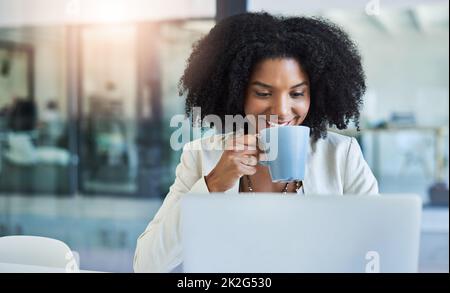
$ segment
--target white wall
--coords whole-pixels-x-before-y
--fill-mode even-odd
[[[427,35],[417,35],[398,37],[379,37],[373,35],[357,39],[362,55],[368,83],[368,93],[367,98],[372,100],[366,105],[371,107],[366,109],[372,119],[388,119],[392,112],[411,112],[415,113],[418,125],[435,126],[448,124],[449,120],[448,106],[449,102],[448,94],[449,84],[449,59],[448,30],[447,34]]]

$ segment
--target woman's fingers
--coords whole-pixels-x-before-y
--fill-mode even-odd
[[[244,151],[235,150],[234,152],[239,154],[242,155],[256,155],[254,156],[258,155],[259,151],[257,150],[242,150]]]
[[[257,140],[256,135],[242,135],[240,136],[236,136],[235,140],[237,144],[238,143],[243,144],[249,146],[256,146],[257,144]]]
[[[257,142],[256,135],[238,135],[232,137],[228,139],[225,145],[226,150],[244,151],[245,150],[257,150]]]
[[[241,157],[241,163],[248,166],[256,166],[258,163],[258,158],[257,160],[256,156],[249,155],[245,155]]]
[[[241,175],[251,175],[255,174],[257,170],[256,171],[256,167],[252,166],[245,165],[241,164],[240,167],[240,171]]]

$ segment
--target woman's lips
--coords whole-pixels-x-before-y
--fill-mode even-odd
[[[272,122],[268,120],[266,120],[267,127],[276,127],[292,125],[296,118],[294,118],[290,120],[285,122],[279,123]]]

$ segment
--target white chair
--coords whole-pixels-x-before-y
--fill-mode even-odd
[[[4,237],[0,237],[0,263],[5,263],[29,265],[51,267],[65,269],[68,271],[77,271],[79,268],[77,257],[77,253],[72,252],[70,248],[63,242],[58,240],[44,237],[30,236],[8,236]]]

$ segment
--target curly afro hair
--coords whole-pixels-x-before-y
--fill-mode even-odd
[[[243,13],[225,19],[214,26],[209,33],[193,45],[193,50],[189,58],[183,75],[178,86],[180,95],[186,94],[186,115],[192,115],[192,107],[201,107],[202,120],[206,115],[215,114],[224,119],[225,115],[245,115],[244,111],[245,93],[253,68],[259,61],[268,58],[295,58],[306,72],[310,80],[311,105],[307,116],[303,124],[311,128],[311,134],[313,141],[326,136],[327,126],[335,126],[339,129],[345,129],[351,120],[359,127],[360,108],[366,87],[365,77],[361,63],[361,58],[356,47],[345,32],[333,23],[321,18],[297,17],[278,17],[265,13]]]

